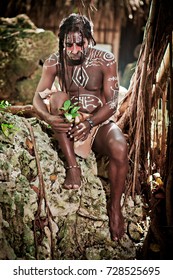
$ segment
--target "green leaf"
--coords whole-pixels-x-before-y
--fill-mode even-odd
[[[79,106],[75,106],[77,107],[73,107],[70,112],[72,114],[78,111],[80,108]]]
[[[12,124],[6,124],[9,129],[15,129],[14,125]]]
[[[78,116],[80,116],[80,114],[75,112],[76,113],[71,114],[73,119]]]
[[[11,105],[8,101],[2,100],[0,103],[0,108],[4,109],[11,106]]]
[[[66,119],[67,119],[70,123],[72,119],[72,115],[68,113],[65,113],[64,115]]]
[[[13,134],[17,132],[18,130],[19,132],[19,128],[15,127],[13,124],[3,123],[2,122],[1,126],[0,126],[2,131],[6,137],[9,137],[11,133],[12,134]]]
[[[66,100],[64,103],[62,108],[61,109],[65,111],[67,111],[69,108],[71,104],[71,101],[70,100]]]
[[[3,123],[2,122],[1,127],[2,131],[7,138],[9,135],[9,129],[7,125]]]

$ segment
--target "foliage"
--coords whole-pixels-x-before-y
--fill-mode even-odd
[[[70,100],[66,100],[63,105],[63,106],[59,109],[63,111],[63,114],[65,118],[68,122],[73,122],[75,118],[75,117],[79,116],[78,110],[81,108],[78,106],[76,106],[76,103],[72,104]]]
[[[9,136],[19,130],[18,129],[18,128],[13,125],[14,124],[2,123],[1,126],[0,126],[3,133],[6,137],[10,137]]]
[[[5,109],[11,106],[11,105],[8,101],[2,100],[0,103],[0,112],[1,110],[1,109]]]
[[[0,134],[2,130],[2,132],[6,137],[10,137],[9,136],[19,130],[18,129],[18,128],[14,126],[14,125],[10,123],[2,122],[0,125]],[[4,111],[4,109],[6,109],[10,107],[11,105],[8,101],[2,100],[0,103],[0,112]]]

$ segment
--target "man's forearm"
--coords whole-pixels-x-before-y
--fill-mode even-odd
[[[109,119],[116,111],[116,109],[115,108],[111,108],[110,105],[111,104],[106,103],[108,104],[106,104],[102,107],[90,118],[92,121],[94,126],[97,125],[98,125]]]
[[[50,113],[49,113],[47,108],[43,101],[39,96],[35,96],[33,100],[33,106],[36,112],[40,118],[47,122],[50,115]]]

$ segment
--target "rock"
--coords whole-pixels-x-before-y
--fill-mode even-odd
[[[32,103],[33,96],[39,80],[41,75],[42,66],[40,65],[43,63],[44,59],[48,57],[51,53],[56,51],[58,43],[57,38],[53,32],[37,28],[26,15],[19,15],[14,18],[0,18],[0,58],[1,62],[0,81],[0,92],[1,100],[7,100],[14,104],[20,104],[18,103],[27,104]]]
[[[135,243],[128,231],[128,225],[130,221],[133,222],[133,226],[142,223],[143,217],[139,216],[142,210],[142,201],[139,196],[134,206],[130,196],[122,199],[126,232],[122,239],[118,242],[114,242],[110,239],[109,224],[107,213],[107,195],[105,189],[110,187],[106,181],[103,184],[98,175],[96,157],[92,151],[87,159],[77,158],[78,163],[81,167],[82,173],[82,187],[78,190],[69,190],[63,189],[63,184],[65,177],[65,172],[63,156],[52,136],[50,129],[46,128],[45,124],[35,118],[26,119],[23,117],[6,113],[1,113],[1,123],[7,123],[12,125],[13,129],[8,133],[8,138],[0,129],[0,219],[0,229],[1,259],[102,259],[136,259],[136,243],[141,241],[145,233],[140,233],[140,240],[135,238]],[[39,173],[31,135],[30,126],[32,127],[36,144],[36,148],[39,159],[41,174]],[[45,196],[40,197],[44,185]],[[43,186],[39,180],[43,178]],[[144,232],[147,228],[143,228]]]

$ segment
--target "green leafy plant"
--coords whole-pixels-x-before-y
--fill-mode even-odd
[[[0,126],[3,133],[6,137],[8,137],[15,132],[18,131],[18,128],[16,127],[12,124],[5,123],[1,123],[1,125]]]
[[[78,112],[78,111],[80,108],[78,105],[77,107],[75,102],[74,105],[70,100],[66,100],[63,105],[60,109],[62,112],[63,110],[63,114],[65,118],[68,122],[73,122],[75,118],[76,117],[80,115]]]
[[[11,105],[8,101],[2,100],[0,103],[0,109],[5,109],[11,106]]]
[[[3,121],[0,125],[0,132],[2,131],[5,136],[8,137],[15,132],[18,131],[18,128],[16,127],[12,124],[4,122]],[[11,106],[11,105],[8,101],[4,100],[3,99],[0,103],[0,112],[3,112],[3,110]]]

